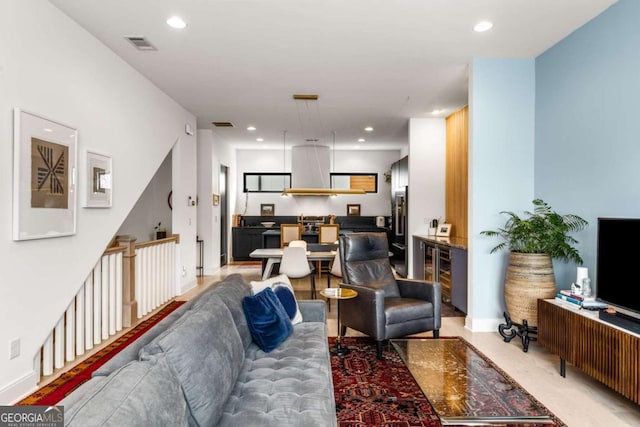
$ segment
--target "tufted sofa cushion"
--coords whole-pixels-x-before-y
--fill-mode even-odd
[[[268,353],[262,352],[254,342],[247,350],[244,364],[230,397],[224,408],[220,424],[226,426],[253,426],[258,425],[297,426],[324,426],[337,424],[331,370],[325,324],[317,322],[304,322],[294,326],[294,333],[277,348]]]
[[[203,304],[195,305],[167,330],[142,349],[140,357],[142,361],[161,353],[166,354],[168,362],[175,372],[193,418],[192,423],[201,426],[211,426],[217,423],[230,391],[233,387],[244,359],[244,349],[230,311],[220,298],[212,294]]]

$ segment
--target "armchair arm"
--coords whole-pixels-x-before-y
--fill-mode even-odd
[[[419,299],[432,302],[434,306],[434,315],[438,320],[441,316],[441,306],[442,302],[441,289],[441,284],[438,282],[434,282],[422,280],[408,279],[396,279],[399,288],[400,294],[402,297]]]
[[[375,289],[363,286],[352,284],[340,283],[340,287],[357,291],[358,295],[354,298],[340,301],[340,312],[341,322],[343,326],[350,327],[377,339],[384,337],[385,329],[384,306],[384,293],[382,289]]]

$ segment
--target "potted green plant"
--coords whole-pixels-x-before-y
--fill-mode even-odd
[[[579,242],[568,233],[584,229],[589,223],[579,216],[572,214],[562,215],[554,211],[547,203],[540,199],[535,199],[533,212],[526,211],[523,218],[512,211],[501,211],[508,217],[504,226],[496,230],[487,230],[480,233],[482,235],[501,238],[502,242],[492,248],[491,254],[508,247],[510,253],[505,282],[505,302],[507,309],[505,316],[509,324],[512,318],[516,323],[537,327],[537,299],[542,298],[553,298],[557,292],[553,269],[552,258],[582,264],[582,259],[578,251],[573,245]]]

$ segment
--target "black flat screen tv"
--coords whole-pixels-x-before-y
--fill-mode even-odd
[[[640,319],[640,298],[635,297],[640,280],[639,274],[637,270],[640,264],[640,218],[598,218],[597,252],[596,269],[596,300],[613,306],[621,312],[636,318]]]

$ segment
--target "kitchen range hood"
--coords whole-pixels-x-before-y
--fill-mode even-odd
[[[285,189],[282,194],[284,196],[334,196],[342,194],[355,195],[361,195],[366,194],[364,190],[360,189],[333,189],[330,185],[330,152],[329,147],[325,146],[311,145],[293,146],[291,158],[292,164],[292,188]]]

